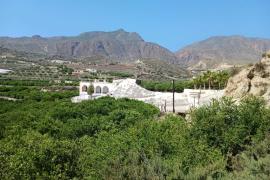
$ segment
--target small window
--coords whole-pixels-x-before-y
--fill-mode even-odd
[[[105,94],[106,94],[110,91],[109,90],[107,86],[104,86],[103,89],[102,93]]]
[[[87,86],[85,85],[83,86],[82,87],[82,92],[87,92]]]
[[[96,93],[101,93],[101,88],[102,87],[98,86],[96,88]]]

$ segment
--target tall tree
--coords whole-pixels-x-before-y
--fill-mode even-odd
[[[94,86],[91,84],[88,88],[87,94],[88,93],[90,96],[92,100],[92,95],[94,92]]]

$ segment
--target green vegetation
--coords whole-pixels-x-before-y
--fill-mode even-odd
[[[243,100],[237,105],[230,99],[225,98],[220,101],[213,101],[210,105],[195,109],[191,112],[188,122],[179,116],[169,115],[159,117],[160,113],[154,106],[135,100],[123,99],[116,99],[107,97],[75,104],[70,102],[70,97],[74,96],[75,91],[63,90],[59,92],[41,92],[39,87],[16,86],[12,87],[1,87],[1,93],[8,92],[14,95],[22,93],[24,97],[22,101],[13,101],[0,100],[0,179],[269,179],[270,154],[269,150],[270,144],[269,136],[270,130],[270,111],[261,99],[250,97]]]
[[[92,84],[88,87],[87,91],[88,95],[90,95],[92,99],[92,94],[94,93],[94,86]]]
[[[172,92],[173,86],[171,81],[159,81],[141,80],[137,80],[137,84],[138,84],[146,89],[153,91],[168,92]],[[178,92],[184,92],[182,91],[186,88],[190,88],[189,89],[193,88],[193,82],[188,80],[183,80],[181,81],[176,81],[175,84],[175,91]]]
[[[0,85],[18,86],[54,86],[56,85],[61,86],[65,85],[72,86],[77,86],[79,85],[79,81],[72,81],[66,80],[69,82],[67,83],[66,81],[62,80],[17,80],[8,78],[6,79],[0,79]]]
[[[71,68],[66,67],[68,66],[63,65],[59,65],[57,68],[59,72],[63,73],[61,74],[71,75],[74,70]]]
[[[225,88],[228,80],[230,76],[231,75],[227,72],[225,71],[211,72],[213,71],[208,71],[206,72],[205,72],[201,75],[198,76],[193,79],[193,84],[195,89],[200,88],[202,88],[207,89],[205,88],[212,89],[221,89]]]
[[[125,72],[121,72],[112,71],[105,73],[107,74],[114,77],[124,78],[133,77],[133,75],[129,73]]]
[[[49,86],[52,84],[47,80],[20,80],[4,79],[0,79],[0,84],[3,85],[7,85],[22,86]]]
[[[191,77],[191,73],[186,69],[182,66],[177,64],[172,64],[167,62],[163,60],[154,59],[148,58],[144,58],[146,59],[141,59],[137,61],[136,62],[136,66],[137,72],[136,77],[139,79],[147,80],[162,81],[170,80],[170,78],[184,79],[189,78]]]
[[[175,91],[178,92],[183,92],[184,89],[192,89],[192,88],[196,89],[200,88],[201,89],[207,89],[205,88],[212,89],[221,89],[225,88],[226,85],[229,78],[229,73],[225,71],[218,72],[214,72],[208,71],[204,73],[203,74],[196,77],[191,80],[183,80],[175,81]],[[172,86],[172,82],[170,81],[159,81],[141,80],[137,80],[137,84],[149,90],[154,91],[168,92],[172,92],[173,87]]]
[[[262,56],[264,58],[270,58],[270,54],[268,53],[263,53]]]
[[[43,100],[50,101],[58,99],[63,99],[70,98],[77,95],[79,90],[75,89],[66,90],[60,87],[57,87],[57,89],[49,89],[45,91],[40,87],[36,87],[18,86],[0,86],[0,96],[9,97],[18,99],[41,101]]]

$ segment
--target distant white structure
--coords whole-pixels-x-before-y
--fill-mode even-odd
[[[88,72],[91,73],[97,73],[97,70],[95,69],[89,68],[85,70]]]
[[[112,83],[104,81],[102,82],[97,81],[91,82],[80,82],[79,96],[73,97],[71,102],[80,102],[84,100],[88,100],[92,98],[97,98],[105,96],[111,96],[117,98],[123,98],[125,97],[138,100],[155,105],[162,111],[171,112],[173,111],[173,96],[171,92],[155,92],[147,90],[136,84],[136,79],[121,79],[119,80],[114,80]],[[192,107],[197,107],[205,104],[209,104],[212,99],[218,99],[222,97],[225,91],[221,90],[203,90],[185,89],[183,93],[175,93],[175,112],[186,113]],[[94,89],[94,92],[92,96],[88,95],[87,91],[90,85],[93,85]]]
[[[11,72],[12,72],[12,70],[4,69],[0,69],[0,74],[5,74]]]
[[[60,59],[55,59],[50,61],[53,63],[62,64],[67,63],[67,61],[59,60]]]

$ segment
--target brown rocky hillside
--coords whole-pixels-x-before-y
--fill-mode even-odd
[[[267,50],[270,50],[270,40],[268,39],[254,38],[250,38],[242,36],[218,36],[212,37],[207,39],[190,45],[177,51],[176,54],[179,60],[179,62],[184,64],[192,69],[201,69],[218,68],[219,66],[230,65],[237,65],[253,63],[257,62],[260,58],[262,53],[263,53]]]
[[[264,98],[269,106],[270,104],[270,52],[264,54],[262,60],[254,65],[245,69],[244,69],[234,76],[229,79],[228,84],[225,90],[225,95],[228,96],[232,97],[236,99],[240,99],[248,95],[260,96]]]

